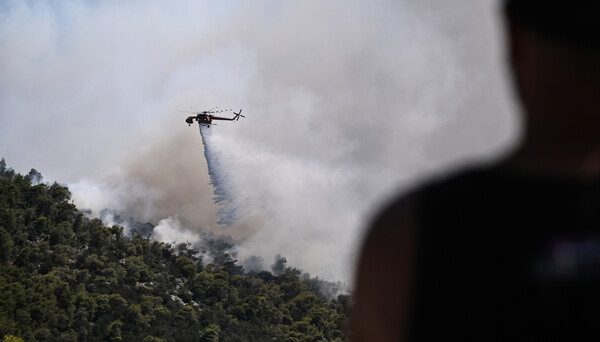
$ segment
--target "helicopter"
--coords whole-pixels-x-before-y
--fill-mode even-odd
[[[240,109],[238,113],[233,112],[234,116],[235,117],[231,118],[216,116],[214,114],[230,111],[232,111],[231,109],[219,110],[218,111],[216,106],[214,109],[203,111],[183,111],[185,112],[197,114],[193,116],[188,116],[185,121],[189,125],[193,124],[195,119],[201,126],[205,126],[210,127],[213,120],[238,121],[240,117],[245,118],[245,116],[241,114],[243,109]]]

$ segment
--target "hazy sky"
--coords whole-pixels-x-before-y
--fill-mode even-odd
[[[20,173],[36,167],[47,179],[70,184],[77,204],[97,211],[108,206],[142,221],[161,222],[162,236],[187,240],[199,228],[246,238],[238,251],[240,259],[256,254],[269,264],[277,253],[287,257],[289,264],[328,279],[349,280],[361,235],[372,213],[391,193],[417,185],[422,179],[470,160],[490,157],[510,144],[516,135],[517,120],[512,113],[504,73],[504,61],[496,0],[432,1],[265,1],[170,1],[4,1],[0,8],[0,155]],[[219,228],[199,128],[185,125],[185,113],[178,112],[192,106],[208,110],[213,107],[243,109],[247,117],[235,123],[225,122],[211,128],[211,141],[223,161],[221,166],[236,191],[230,203],[247,219],[235,227]]]

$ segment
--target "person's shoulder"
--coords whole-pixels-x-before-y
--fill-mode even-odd
[[[450,211],[454,210],[456,206],[468,204],[476,205],[484,198],[488,198],[493,194],[500,195],[508,189],[517,187],[512,175],[501,167],[493,166],[483,166],[479,167],[467,167],[432,178],[410,190],[406,191],[387,202],[373,218],[370,233],[374,236],[379,236],[384,239],[397,233],[397,229],[413,225],[423,207],[440,207]]]
[[[453,196],[457,194],[461,194],[502,182],[503,172],[500,168],[494,167],[470,167],[461,169],[441,175],[435,176],[413,188],[409,190],[405,191],[389,201],[376,216],[376,220],[390,220],[396,218],[400,215],[414,209],[417,204],[425,198],[433,196],[437,197],[442,196]]]

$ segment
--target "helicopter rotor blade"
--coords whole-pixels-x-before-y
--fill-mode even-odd
[[[241,109],[239,113],[237,113],[230,108],[228,109],[224,109],[218,110],[217,111],[218,107],[215,107],[209,110],[201,110],[197,108],[193,107],[190,107],[190,110],[179,110],[178,112],[188,113],[197,114],[195,115],[201,114],[206,115],[210,114],[214,114],[232,111],[236,116],[234,119],[238,120],[240,116],[241,117],[246,117],[243,115],[241,115]]]
[[[215,113],[220,113],[224,112],[231,111],[231,109],[224,109],[222,110],[212,112]]]

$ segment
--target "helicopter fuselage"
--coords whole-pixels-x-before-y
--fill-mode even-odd
[[[221,117],[212,115],[213,111],[207,111],[196,113],[195,112],[196,116],[188,116],[185,121],[189,125],[193,124],[195,119],[200,125],[205,126],[210,126],[213,120],[236,121],[241,117],[246,117],[241,114],[241,110],[237,113],[234,112],[235,116],[233,118]]]
[[[190,126],[195,120],[201,125],[210,125],[212,122],[212,115],[206,114],[198,114],[195,116],[189,116],[186,120],[186,124],[187,122]]]

